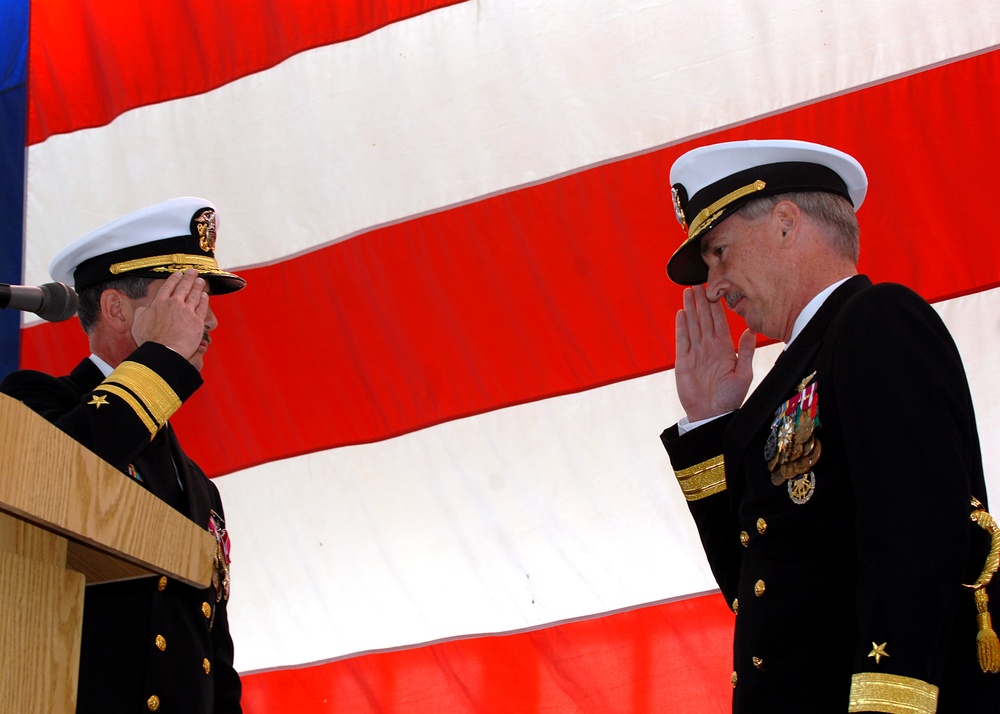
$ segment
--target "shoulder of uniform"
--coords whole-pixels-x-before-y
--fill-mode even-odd
[[[0,393],[16,396],[18,392],[26,389],[35,390],[39,388],[58,388],[61,384],[59,379],[43,372],[25,369],[16,371],[9,374],[0,382]]]

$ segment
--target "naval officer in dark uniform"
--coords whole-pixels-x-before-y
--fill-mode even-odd
[[[935,310],[905,286],[873,283],[857,273],[859,234],[855,213],[867,191],[867,177],[857,160],[835,149],[797,141],[750,141],[703,146],[680,157],[671,170],[675,209],[687,237],[668,263],[669,278],[687,287],[676,323],[676,382],[685,417],[661,435],[722,593],[735,613],[733,711],[742,714],[885,712],[968,714],[1000,711],[1000,652],[987,604],[1000,600],[996,572],[1000,533],[989,515],[974,408],[958,350]],[[756,334],[786,343],[778,361],[748,399]],[[722,303],[749,325],[735,350]]]
[[[217,488],[182,450],[167,420],[201,384],[200,370],[217,323],[208,298],[244,288],[244,279],[219,269],[214,254],[218,220],[214,205],[202,198],[182,197],[139,210],[91,232],[65,248],[49,265],[54,279],[75,286],[80,296],[79,316],[93,351],[68,376],[56,377],[29,370],[12,373],[0,385],[0,390],[18,399],[217,537],[214,585],[202,591],[161,576],[86,587],[77,711],[96,714],[156,711],[183,714],[228,714],[240,712],[241,682],[233,666],[233,646],[226,613],[229,596],[229,542],[221,499]]]

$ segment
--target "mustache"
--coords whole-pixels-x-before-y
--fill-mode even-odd
[[[734,305],[739,299],[743,297],[742,293],[733,291],[735,292],[727,292],[725,298],[726,305],[729,309],[733,309]]]

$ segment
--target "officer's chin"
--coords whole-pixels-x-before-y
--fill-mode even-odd
[[[203,342],[188,361],[200,372],[203,368],[204,364],[204,358],[207,351],[207,345]]]

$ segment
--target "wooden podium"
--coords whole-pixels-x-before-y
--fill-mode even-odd
[[[85,584],[162,574],[201,588],[210,585],[215,547],[215,538],[14,399],[0,393],[0,712],[49,714],[75,711]]]

